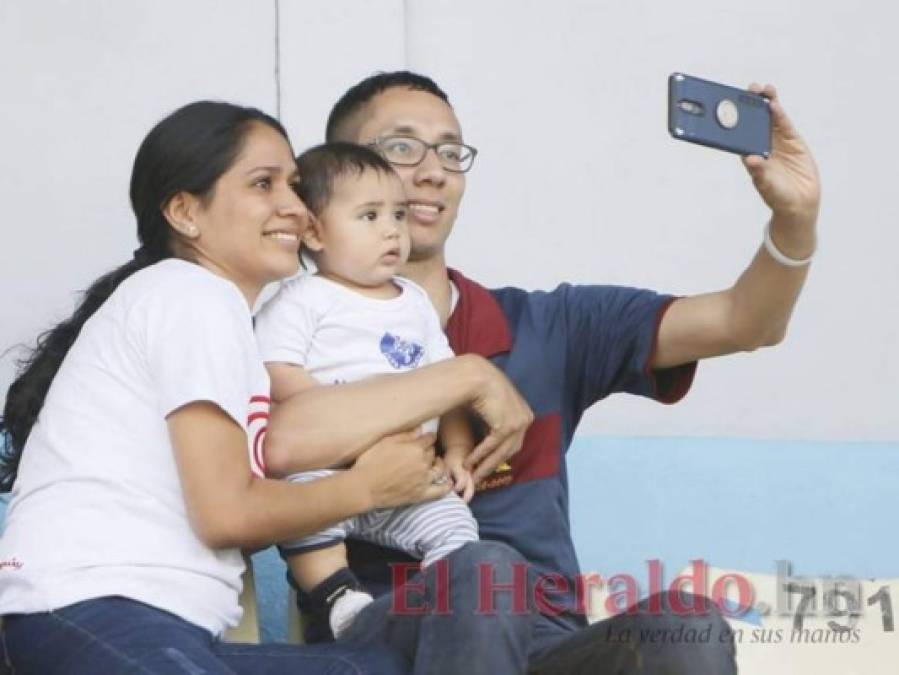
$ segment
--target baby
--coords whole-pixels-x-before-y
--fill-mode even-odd
[[[313,217],[302,239],[301,255],[310,257],[318,271],[288,280],[257,316],[256,331],[262,355],[270,370],[275,403],[306,387],[304,372],[321,384],[334,384],[405,371],[453,357],[437,315],[425,291],[411,281],[395,275],[410,254],[406,199],[401,181],[387,161],[368,148],[343,142],[314,147],[297,158],[301,179],[299,193]],[[327,612],[332,635],[339,637],[359,611],[372,600],[347,566],[344,539],[349,536],[400,549],[420,559],[425,567],[477,537],[477,524],[466,504],[474,492],[472,477],[462,464],[473,444],[464,411],[457,410],[424,424],[423,431],[437,431],[445,463],[454,491],[439,499],[401,508],[377,510],[340,523],[314,535],[282,544],[281,549],[296,584],[308,595],[310,605]],[[289,481],[310,481],[334,472],[324,469],[291,475]]]

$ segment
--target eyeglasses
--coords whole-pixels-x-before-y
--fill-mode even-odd
[[[401,166],[417,166],[423,161],[429,149],[433,149],[443,169],[450,172],[461,173],[467,172],[472,166],[477,153],[477,149],[469,145],[457,142],[444,142],[429,144],[422,140],[411,136],[386,136],[375,139],[368,145],[376,149],[389,163]]]

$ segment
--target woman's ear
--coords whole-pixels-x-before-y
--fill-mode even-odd
[[[162,211],[164,216],[172,228],[179,234],[188,239],[197,239],[201,233],[198,223],[198,215],[201,207],[199,198],[185,191],[181,191],[172,197],[163,207]]]
[[[309,223],[302,234],[302,245],[313,252],[319,252],[324,249],[323,234],[323,227],[321,221],[310,212],[309,215]]]

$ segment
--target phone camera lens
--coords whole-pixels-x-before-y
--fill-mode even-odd
[[[729,99],[724,99],[719,102],[716,111],[716,116],[720,125],[726,129],[732,129],[736,127],[739,121],[739,112],[735,103]]]

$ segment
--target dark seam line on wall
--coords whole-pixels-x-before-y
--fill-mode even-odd
[[[409,35],[408,30],[409,22],[408,17],[410,0],[402,0],[403,14],[402,21],[403,19],[403,63],[404,69],[409,70]]]
[[[281,122],[281,80],[280,63],[281,59],[280,40],[280,0],[274,0],[275,26],[274,44],[275,54],[275,67],[274,71],[276,94],[276,118]]]

